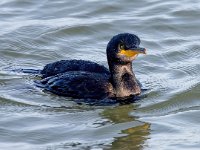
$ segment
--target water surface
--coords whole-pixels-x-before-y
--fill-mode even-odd
[[[158,0],[118,0],[114,1],[80,0],[75,1],[53,0],[34,1],[16,0],[1,0],[0,5],[0,120],[0,148],[9,150],[16,149],[22,150],[33,149],[61,150],[68,149],[76,150],[83,149],[127,150],[170,149],[199,149],[200,145],[200,83],[200,31],[200,19],[200,2],[196,0],[170,0],[166,1]],[[134,62],[133,67],[137,77],[148,91],[143,94],[148,96],[133,104],[108,106],[90,106],[86,104],[79,105],[71,99],[44,92],[34,86],[33,82],[37,77],[28,74],[14,73],[4,70],[7,69],[26,68],[41,69],[45,64],[63,59],[78,59],[91,60],[107,66],[105,47],[112,36],[122,32],[130,32],[138,35],[142,41],[141,45],[147,48],[148,55],[139,57]]]

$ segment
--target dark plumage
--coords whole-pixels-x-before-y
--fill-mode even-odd
[[[41,72],[42,78],[46,78],[47,77],[56,75],[62,73],[70,71],[83,71],[99,73],[108,75],[110,74],[108,69],[103,66],[93,62],[84,60],[62,60],[53,63],[47,64]]]
[[[46,90],[50,91],[55,94],[59,95],[64,96],[79,98],[95,98],[99,99],[105,97],[107,97],[111,92],[112,94],[112,89],[110,83],[108,82],[109,78],[109,76],[103,75],[98,73],[94,73],[81,71],[71,71],[66,73],[55,75],[57,76],[51,76],[42,80],[41,81],[39,86],[46,89]]]
[[[140,85],[137,80],[132,70],[132,61],[136,58],[139,53],[145,53],[145,49],[139,47],[140,39],[136,35],[127,33],[123,33],[115,36],[111,39],[107,46],[107,58],[109,67],[109,71],[103,66],[96,63],[90,61],[78,60],[64,60],[49,64],[45,66],[41,73],[44,79],[36,82],[36,85],[58,95],[66,96],[71,97],[77,98],[81,98],[102,99],[107,97],[110,98],[123,98],[128,97],[133,95],[137,95],[141,93]]]

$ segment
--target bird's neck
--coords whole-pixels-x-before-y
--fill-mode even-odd
[[[109,64],[109,68],[111,73],[111,82],[113,86],[114,93],[116,97],[127,97],[133,95],[137,95],[141,93],[141,89],[138,83],[134,73],[133,74],[132,66],[132,62],[124,64],[117,63]]]

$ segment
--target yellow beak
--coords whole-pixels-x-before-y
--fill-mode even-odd
[[[128,57],[132,57],[139,54],[146,54],[146,49],[144,48],[132,48],[134,49],[123,50],[122,49],[119,53],[124,55]]]

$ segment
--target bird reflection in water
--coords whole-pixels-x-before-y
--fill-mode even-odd
[[[139,150],[144,149],[145,145],[145,141],[149,138],[150,132],[150,124],[148,123],[138,121],[136,117],[130,115],[130,113],[137,107],[134,105],[131,104],[127,105],[121,105],[116,107],[110,108],[104,110],[101,115],[106,118],[110,120],[113,124],[118,125],[123,124],[118,137],[114,137],[114,141],[110,144],[112,145],[107,145],[107,148],[105,149],[114,150]],[[128,125],[128,129],[123,127],[127,127]],[[125,125],[126,123],[127,125],[127,126]]]

